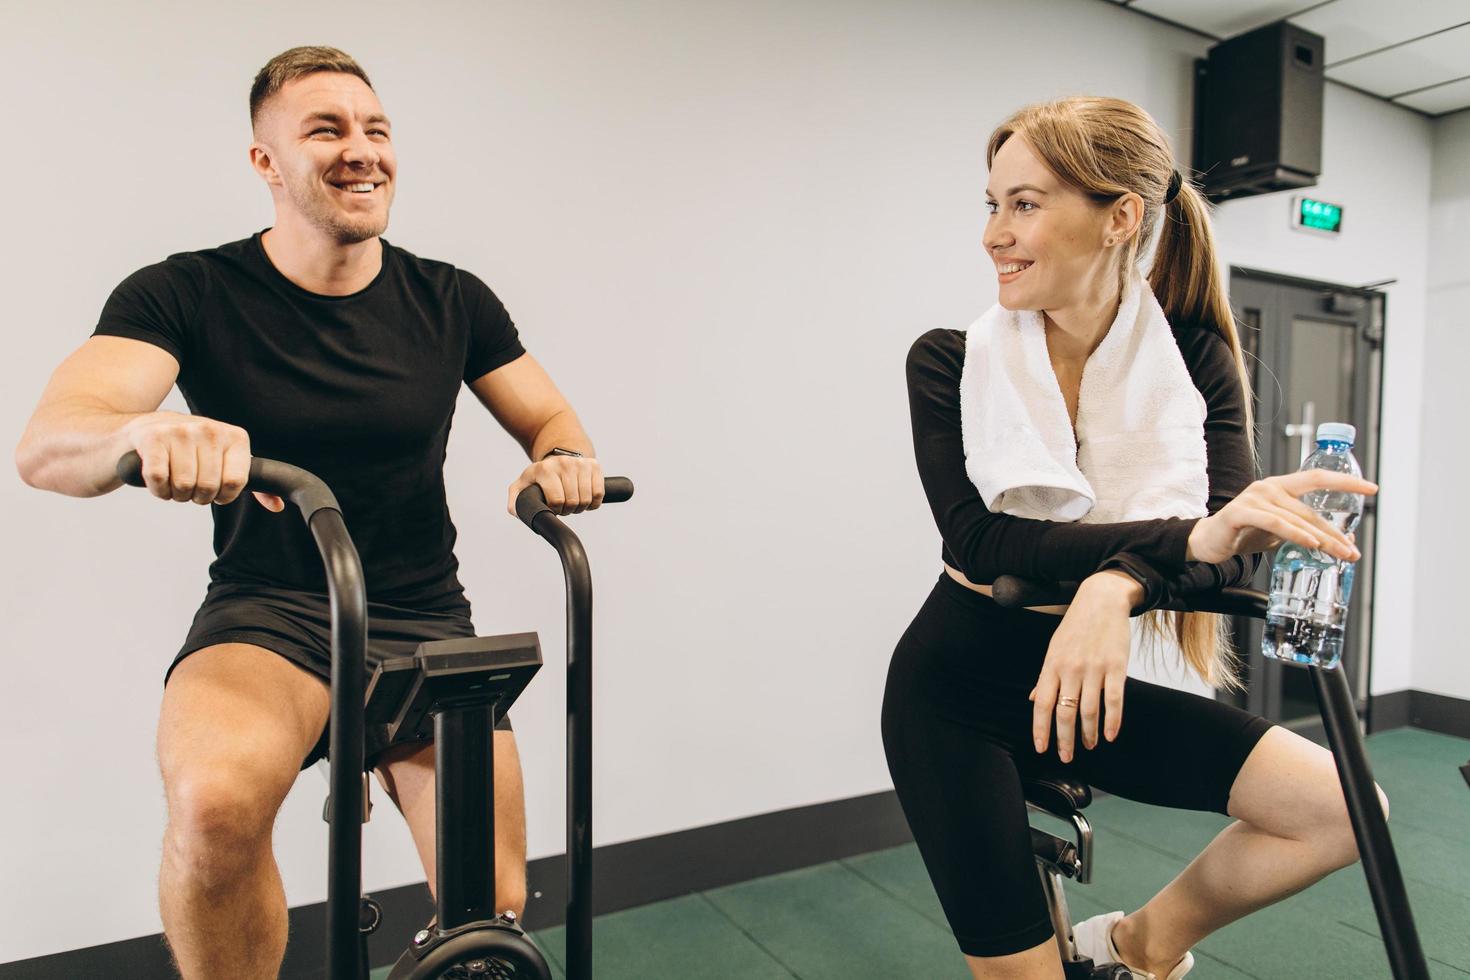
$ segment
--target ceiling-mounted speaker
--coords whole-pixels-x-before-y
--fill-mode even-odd
[[[1284,21],[1279,21],[1216,44],[1196,65],[1194,168],[1207,196],[1216,201],[1314,185],[1321,170],[1324,38]]]

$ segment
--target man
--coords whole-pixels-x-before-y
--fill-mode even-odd
[[[390,124],[363,69],[332,47],[285,51],[261,69],[252,88],[250,162],[272,193],[277,219],[268,231],[219,248],[175,256],[135,273],[113,291],[94,335],[56,369],[16,453],[21,476],[32,485],[77,497],[116,489],[115,462],[130,449],[139,452],[148,489],[159,498],[214,506],[216,556],[207,595],[167,676],[158,730],[158,754],[168,805],[160,888],[164,931],[185,980],[276,978],[286,944],[287,906],[270,844],[274,817],[300,769],[323,754],[329,706],[329,615],[320,560],[302,523],[279,515],[279,498],[240,496],[252,454],[283,459],[318,473],[336,493],[364,563],[369,602],[369,663],[410,652],[423,640],[474,634],[452,550],[455,533],[446,508],[441,464],[459,385],[465,382],[534,461],[510,486],[508,508],[522,488],[538,484],[558,513],[597,508],[604,486],[591,444],[567,401],[521,344],[505,308],[479,279],[446,264],[423,260],[383,241],[397,176]],[[526,894],[523,790],[513,736],[507,725],[495,734],[497,908],[522,913]],[[434,886],[434,750],[431,743],[390,748],[374,760],[378,777],[408,823],[432,890]],[[156,410],[176,380],[192,414]]]

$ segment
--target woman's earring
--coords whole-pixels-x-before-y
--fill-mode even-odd
[[[1110,247],[1114,245],[1116,240],[1110,236],[1105,242],[1105,245]]]

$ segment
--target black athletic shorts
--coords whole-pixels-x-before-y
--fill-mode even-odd
[[[194,619],[184,643],[165,676],[165,685],[178,663],[197,650],[220,643],[247,643],[268,649],[329,682],[331,660],[329,599],[326,594],[294,591],[266,586],[212,583]],[[366,661],[368,679],[380,661],[412,655],[423,641],[475,636],[467,600],[458,592],[433,608],[415,609],[368,601],[369,622]],[[328,755],[328,730],[325,726],[318,741],[302,763],[302,770]],[[370,769],[376,756],[386,748],[369,734],[365,762]],[[512,729],[507,715],[497,722],[497,730]]]
[[[997,956],[1028,950],[1054,935],[1032,853],[1021,776],[1051,772],[1068,773],[1108,793],[1161,806],[1226,813],[1231,787],[1246,758],[1271,725],[1267,720],[1211,699],[1130,678],[1125,683],[1123,723],[1116,740],[1086,751],[1079,739],[1071,764],[1061,764],[1053,738],[1044,756],[1036,753],[1031,737],[1032,705],[1027,696],[1037,680],[1060,616],[1006,608],[942,575],[897,646],[889,671],[882,712],[883,741],[895,789],[945,913],[962,951],[971,956]]]

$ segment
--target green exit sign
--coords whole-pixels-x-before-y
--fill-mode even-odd
[[[1344,209],[1340,205],[1303,196],[1293,197],[1293,211],[1292,222],[1293,226],[1305,230],[1334,235],[1340,233]]]

